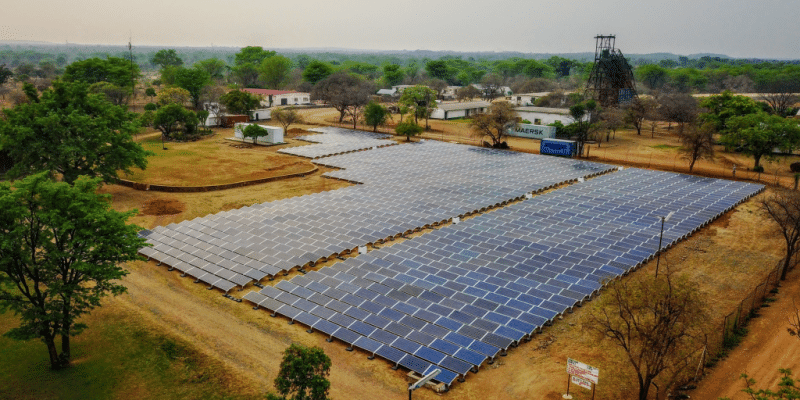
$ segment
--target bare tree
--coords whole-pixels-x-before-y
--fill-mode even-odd
[[[481,91],[471,85],[469,85],[459,89],[456,93],[457,100],[460,102],[466,100],[470,100],[481,95]]]
[[[428,81],[426,85],[437,92],[437,99],[442,100],[444,91],[448,85],[444,80],[435,78]]]
[[[638,400],[647,400],[651,385],[664,390],[677,382],[687,371],[693,355],[703,346],[703,327],[706,317],[703,311],[704,300],[696,286],[683,277],[675,278],[668,273],[656,278],[649,276],[635,276],[610,283],[607,291],[600,297],[598,306],[590,313],[585,328],[605,339],[609,339],[624,351],[636,374],[639,388]]]
[[[303,117],[292,107],[287,108],[277,108],[271,111],[271,119],[281,124],[284,129],[284,133],[288,135],[288,130],[290,125],[294,124],[303,123]]]
[[[623,108],[626,113],[626,120],[633,125],[637,130],[637,134],[641,136],[641,129],[644,123],[645,118],[647,118],[658,105],[652,98],[643,98],[639,97],[630,102]]]
[[[790,327],[787,329],[790,335],[798,337],[800,340],[800,308],[798,308],[797,304],[793,303],[794,307],[794,315],[789,317],[789,323]]]
[[[340,113],[339,122],[340,124],[347,114],[353,115],[354,119],[354,127],[361,108],[369,102],[371,96],[375,90],[372,84],[345,72],[337,72],[320,81],[315,86],[311,96],[317,99],[325,100]]]
[[[683,132],[684,128],[687,123],[693,123],[696,119],[699,113],[698,101],[691,95],[683,93],[670,93],[659,96],[660,109],[661,113],[668,121],[678,123],[679,127],[679,134]]]
[[[778,227],[781,234],[784,237],[786,245],[783,262],[783,267],[781,275],[781,280],[785,280],[788,270],[796,264],[796,258],[799,251],[800,253],[800,192],[785,190],[781,190],[776,192],[773,196],[761,200],[761,208],[768,214]]]
[[[516,112],[510,104],[506,102],[498,102],[489,107],[488,112],[473,116],[471,126],[476,134],[482,137],[487,135],[492,141],[492,146],[496,148],[507,147],[503,146],[504,140],[508,130],[514,127],[518,122],[519,118]]]
[[[690,160],[689,170],[691,173],[697,160],[704,159],[713,160],[714,154],[714,141],[713,136],[715,132],[713,124],[706,123],[699,126],[693,123],[689,128],[678,134],[682,147],[680,150],[684,158]]]
[[[483,95],[484,99],[490,101],[497,97],[500,94],[503,83],[503,77],[497,74],[493,73],[485,76],[481,82],[483,86]]]
[[[797,101],[796,92],[800,91],[800,84],[795,77],[781,74],[764,86],[759,98],[767,103],[770,107],[775,115],[786,116]]]
[[[626,113],[623,109],[615,107],[602,109],[599,117],[602,123],[603,128],[606,130],[606,142],[610,141],[611,132],[613,132],[615,137],[616,131],[625,125]]]

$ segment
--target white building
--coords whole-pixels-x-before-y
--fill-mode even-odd
[[[264,89],[245,88],[240,90],[257,96],[261,98],[261,105],[266,108],[274,106],[301,105],[310,104],[310,93],[291,91]]]
[[[416,85],[395,85],[391,87],[393,88],[392,89],[396,91],[396,93],[401,94],[407,88],[413,87]]]
[[[510,96],[513,92],[510,87],[506,86],[502,86],[496,89],[496,95],[499,96]],[[481,84],[476,84],[474,83],[470,85],[472,86],[479,90],[483,94],[486,90],[486,88]]]
[[[487,101],[476,101],[472,102],[462,102],[442,103],[438,103],[437,108],[432,111],[430,118],[433,119],[443,119],[443,120],[459,118],[466,118],[472,115],[486,112],[491,103]]]
[[[516,107],[515,110],[521,119],[530,121],[533,125],[547,125],[559,120],[562,124],[566,125],[574,122],[569,113],[568,109],[541,107]]]
[[[256,138],[256,142],[259,142],[268,144],[283,143],[284,137],[284,132],[282,128],[278,127],[269,126],[263,125],[258,125],[262,128],[266,129],[268,135],[264,136],[260,136]],[[252,141],[252,138],[248,138],[245,140],[243,133],[245,127],[253,124],[247,123],[236,123],[234,129],[235,137],[247,141]]]
[[[537,99],[544,97],[550,94],[552,92],[536,92],[538,93],[533,93],[515,94],[506,96],[505,99],[510,103],[517,106],[534,106]]]
[[[457,95],[457,91],[463,87],[461,86],[448,86],[443,90],[442,95],[443,99],[448,99],[450,100],[455,99]]]
[[[380,89],[377,91],[377,95],[384,96],[392,96],[392,97],[398,94],[397,90],[393,88],[391,89]]]

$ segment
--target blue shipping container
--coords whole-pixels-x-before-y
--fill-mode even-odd
[[[559,156],[574,157],[577,152],[577,144],[575,141],[554,139],[541,139],[540,154],[547,155],[554,155]]]

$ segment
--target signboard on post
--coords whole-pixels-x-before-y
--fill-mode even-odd
[[[599,375],[599,369],[569,358],[568,357],[567,366],[567,373],[570,375],[579,377],[597,384]]]
[[[592,382],[588,380],[581,378],[577,376],[571,376],[571,380],[572,384],[579,386],[588,390],[592,390]]]

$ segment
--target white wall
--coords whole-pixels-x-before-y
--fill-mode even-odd
[[[523,119],[531,122],[531,124],[540,125],[547,125],[555,122],[556,121],[560,121],[562,124],[567,125],[575,121],[568,115],[553,113],[534,112],[528,111],[523,111],[517,110],[518,115]],[[538,118],[541,121],[537,121]]]
[[[278,127],[259,125],[262,129],[263,128],[267,130],[267,136],[260,136],[256,138],[256,142],[269,143],[282,143],[284,139],[284,133],[282,128]],[[246,140],[243,135],[243,131],[245,127],[253,124],[247,123],[236,123],[234,128],[235,138]],[[251,141],[253,138],[247,138],[246,141]]]

